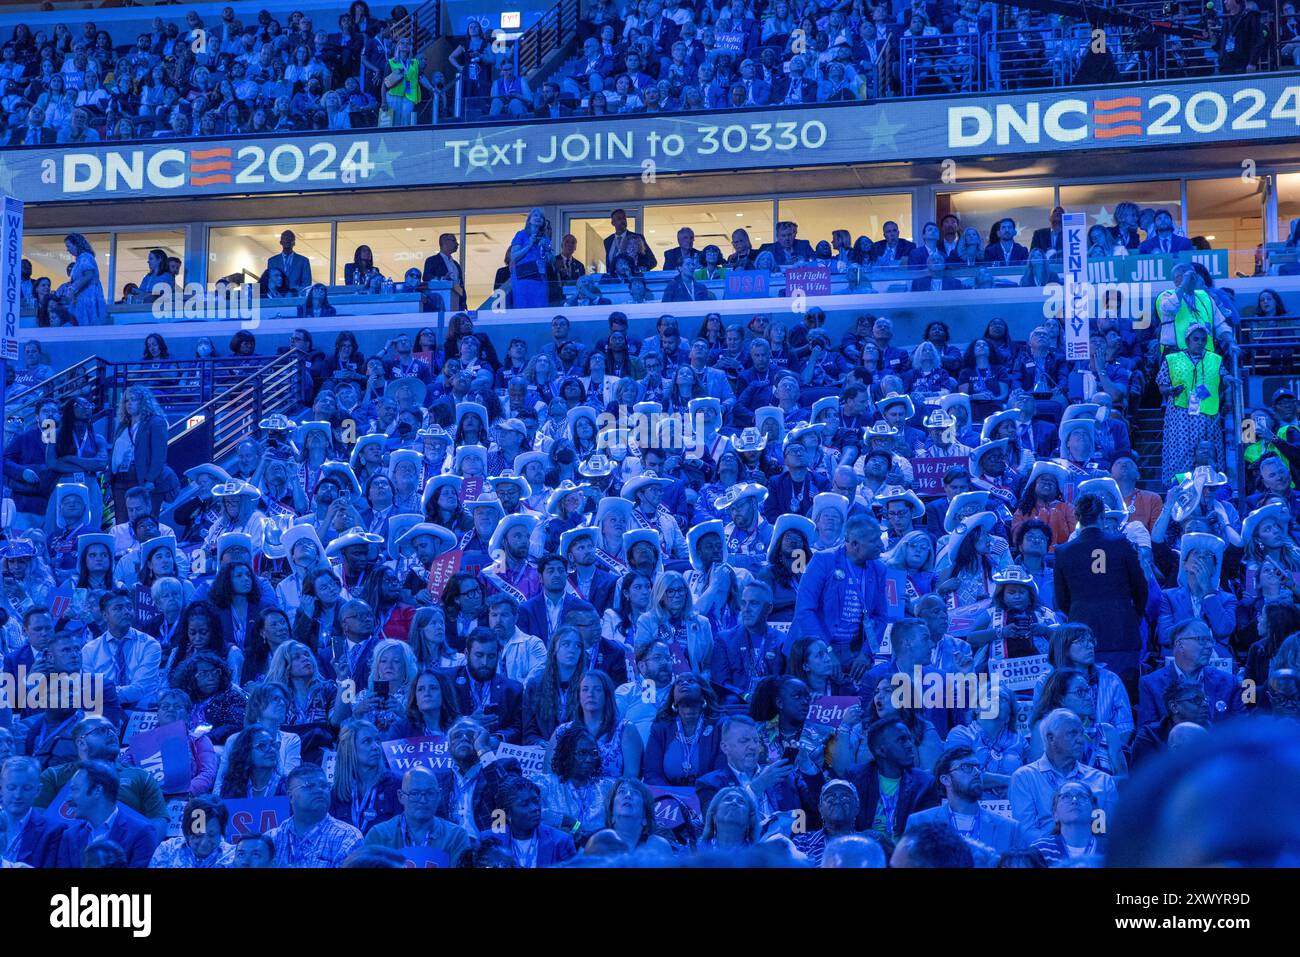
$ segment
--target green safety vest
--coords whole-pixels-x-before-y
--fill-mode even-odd
[[[1185,409],[1189,407],[1191,395],[1199,385],[1205,385],[1210,395],[1200,401],[1199,409],[1202,414],[1213,416],[1219,412],[1220,374],[1223,359],[1212,353],[1206,352],[1199,363],[1194,363],[1185,352],[1167,354],[1166,359],[1172,385],[1186,387],[1172,400],[1175,406]]]
[[[414,58],[405,65],[399,59],[389,58],[388,63],[390,72],[404,73],[402,85],[388,88],[388,95],[405,98],[418,105],[421,101],[422,92],[419,80],[419,58]]]
[[[1174,318],[1176,347],[1180,350],[1186,350],[1186,336],[1188,329],[1194,325],[1200,325],[1206,328],[1208,334],[1206,350],[1207,354],[1215,354],[1214,304],[1206,290],[1196,290],[1193,297],[1196,306],[1190,309],[1186,300],[1179,296],[1179,308]]]

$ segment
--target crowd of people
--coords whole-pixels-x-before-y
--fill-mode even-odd
[[[430,327],[398,335],[367,357],[350,331],[318,350],[307,327],[293,333],[311,386],[300,414],[268,416],[229,459],[182,467],[167,445],[167,418],[149,387],[125,387],[106,435],[86,397],[41,401],[30,421],[7,422],[3,472],[13,503],[0,546],[0,642],[7,684],[30,694],[0,704],[0,859],[27,866],[333,866],[421,861],[476,867],[680,861],[702,853],[809,866],[1063,866],[1136,853],[1137,839],[1116,849],[1129,773],[1233,733],[1218,726],[1300,717],[1299,426],[1295,394],[1282,387],[1251,418],[1245,485],[1232,482],[1223,442],[1237,345],[1231,298],[1185,263],[1145,329],[1108,314],[1092,318],[1090,361],[1066,363],[1060,322],[1049,318],[1019,342],[999,318],[961,349],[937,316],[905,347],[888,319],[864,315],[834,336],[823,312],[731,322],[712,312],[686,333],[672,314],[634,324],[614,309],[603,337],[578,337],[558,314],[543,346],[477,331],[470,313],[453,314],[444,340]],[[514,304],[546,305],[549,232],[539,210],[510,244]],[[1166,407],[1159,491],[1144,489],[1127,417],[1158,391]],[[946,220],[910,249],[895,234],[870,246],[873,261],[919,262],[962,231]],[[1143,223],[1137,207],[1104,242],[1140,249],[1174,245],[1164,212]],[[658,260],[615,213],[608,257],[652,269]],[[137,744],[153,724],[176,729],[186,747],[157,764]],[[273,827],[229,830],[233,807],[283,805]],[[1012,225],[984,245],[983,260],[1028,261]],[[37,388],[51,370],[29,341],[14,380]],[[686,235],[663,258],[686,282],[700,263]],[[808,244],[784,226],[765,255],[805,258]],[[934,681],[982,688],[983,699],[918,696]],[[93,701],[32,697],[40,687],[100,688]],[[305,285],[288,232],[279,270]],[[1050,263],[1059,239],[1051,224],[1031,244]],[[153,332],[144,356],[167,362],[168,344]],[[241,331],[230,351],[253,355],[257,340]]]
[[[909,93],[971,90],[976,59],[1000,61],[1001,88],[1015,89],[1072,81],[1093,42],[1090,23],[973,0],[842,0],[836,3],[789,0],[651,0],[594,2],[583,9],[573,58],[542,79],[519,76],[514,47],[497,40],[472,18],[442,68],[433,70],[413,45],[410,10],[396,4],[383,19],[358,0],[336,15],[293,12],[281,20],[264,9],[251,16],[228,5],[215,21],[190,11],[183,18],[158,16],[138,37],[115,36],[89,18],[44,29],[19,23],[0,47],[0,125],[6,145],[42,145],[428,124],[481,117],[517,118],[731,109],[869,99],[905,91]],[[1092,81],[1146,75],[1157,58],[1168,76],[1208,68],[1223,74],[1252,72],[1300,57],[1300,33],[1294,3],[1284,3],[1279,23],[1261,13],[1256,0],[1224,0],[1203,10],[1189,3],[1173,19],[1204,32],[1202,42],[1150,34],[1111,38],[1112,71]],[[994,50],[986,42],[996,28],[1005,36]]]

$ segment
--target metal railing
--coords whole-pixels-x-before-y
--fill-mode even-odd
[[[923,36],[903,34],[899,42],[899,74],[903,96],[981,91],[989,88],[988,36],[970,33]]]
[[[426,46],[441,35],[441,19],[442,15],[441,0],[427,0],[409,13],[406,18],[389,25],[388,32],[394,41],[409,37],[413,40],[412,49],[417,53]]]
[[[22,416],[26,428],[35,425],[35,414],[40,403],[52,399],[60,404],[73,397],[86,397],[96,410],[106,410],[111,404],[111,400],[106,402],[104,373],[108,363],[97,357],[92,356],[58,372],[49,378],[29,388],[12,393],[6,397],[6,416]]]
[[[184,457],[196,462],[219,461],[232,453],[241,441],[254,433],[262,419],[275,413],[289,414],[301,408],[305,398],[306,363],[304,354],[297,350],[291,350],[264,362],[250,374],[245,375],[169,426],[169,446],[179,446]]]
[[[522,34],[516,45],[516,64],[519,76],[527,78],[535,71],[541,68],[550,56],[576,38],[580,14],[580,0],[561,0]]]

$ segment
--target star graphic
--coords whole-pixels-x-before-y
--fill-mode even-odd
[[[871,149],[878,150],[886,146],[893,149],[897,149],[896,135],[904,126],[900,123],[890,123],[885,110],[881,109],[876,123],[872,126],[863,127],[865,131],[871,134]]]
[[[1112,227],[1116,224],[1113,215],[1107,210],[1105,206],[1102,206],[1094,217],[1095,224],[1105,227]]]
[[[10,169],[5,160],[0,157],[0,194],[5,195],[16,196],[13,184],[17,174],[14,170]]]
[[[384,172],[391,178],[396,178],[393,162],[401,156],[401,152],[391,151],[387,148],[386,140],[381,137],[372,162],[376,173]]]
[[[467,149],[463,148],[461,154],[464,167],[464,177],[469,178],[475,171],[485,170],[489,167],[484,163],[475,164],[468,161],[468,157],[470,150],[474,150],[476,156],[482,156],[485,149],[485,145],[483,137],[480,132],[476,137],[474,143]]]

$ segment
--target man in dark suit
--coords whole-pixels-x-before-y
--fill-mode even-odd
[[[562,551],[569,564],[568,584],[570,592],[586,598],[599,616],[612,606],[617,577],[599,567],[596,556],[596,545],[600,530],[593,527],[583,527],[569,531],[562,536]],[[568,610],[561,610],[562,621]]]
[[[759,745],[757,725],[753,719],[745,715],[733,715],[724,719],[721,726],[720,749],[726,765],[697,778],[695,786],[702,811],[707,809],[710,802],[720,789],[727,787],[741,787],[757,802],[760,821],[780,811],[804,810],[810,822],[817,819],[817,803],[822,781],[819,776],[807,773],[783,759],[767,764],[760,770],[758,765]],[[821,825],[818,820],[810,829]]]
[[[6,145],[11,146],[54,144],[57,138],[57,131],[45,125],[45,111],[39,107],[34,106],[29,110],[26,124],[19,126],[13,127]]]
[[[63,827],[54,865],[61,868],[82,868],[85,848],[95,840],[108,839],[125,851],[128,868],[146,868],[159,841],[154,824],[117,802],[119,782],[117,770],[101,761],[88,761],[81,764],[69,783],[69,797],[76,820]]]
[[[586,669],[604,671],[610,678],[616,688],[627,682],[629,678],[627,671],[627,656],[617,643],[601,636],[601,617],[596,606],[585,602],[574,602],[561,612],[561,625],[576,630],[583,643]],[[616,580],[612,575],[610,587],[611,597]]]
[[[267,260],[266,269],[277,268],[283,273],[288,289],[293,293],[299,293],[312,284],[312,278],[310,261],[304,256],[294,252],[296,237],[293,231],[287,229],[281,233],[280,242],[282,253]]]
[[[716,298],[706,285],[693,277],[697,265],[694,259],[679,260],[675,268],[678,274],[667,284],[662,295],[662,302],[708,301]],[[679,250],[669,250],[669,255]]]
[[[778,222],[776,233],[776,241],[762,246],[759,251],[772,253],[776,266],[782,266],[810,262],[814,259],[814,251],[808,240],[797,240],[797,224],[791,221]]]
[[[54,865],[53,857],[58,848],[63,826],[34,806],[39,788],[40,766],[33,758],[14,756],[4,761],[0,768],[0,820],[5,847],[15,848],[10,859],[36,867],[48,867]]]
[[[518,627],[526,633],[538,637],[549,646],[551,632],[559,625],[565,611],[583,601],[568,590],[568,568],[566,560],[558,554],[547,554],[538,560],[537,567],[542,586],[541,592],[520,606]]]
[[[344,603],[337,613],[341,640],[340,647],[341,657],[336,662],[333,644],[323,642],[317,657],[323,673],[340,681],[351,679],[356,689],[362,689],[368,686],[369,675],[377,639],[373,612],[367,603],[356,598]]]
[[[697,262],[701,259],[701,252],[693,247],[694,235],[693,230],[689,227],[681,227],[677,233],[677,246],[665,252],[663,264],[663,270],[676,270],[680,268],[684,258]]]
[[[522,769],[516,758],[498,758],[495,754],[494,738],[475,717],[463,717],[456,720],[448,732],[448,751],[453,767],[435,770],[440,792],[438,816],[462,826],[471,834],[492,827],[493,812],[498,806],[496,792],[501,783],[510,777],[522,775]]]
[[[636,268],[642,271],[654,270],[658,263],[657,258],[646,242],[644,236],[627,229],[627,216],[625,210],[620,208],[612,211],[610,219],[615,233],[604,238],[604,245],[607,264],[611,264],[620,255],[633,256],[634,240],[640,239],[640,253],[634,260]]]
[[[1141,244],[1138,250],[1140,254],[1172,254],[1193,250],[1193,245],[1189,239],[1174,234],[1174,224],[1171,214],[1164,209],[1155,214],[1151,236]]]
[[[945,275],[947,262],[942,253],[936,251],[930,254],[926,262],[927,275],[913,280],[911,284],[911,291],[918,292],[945,291],[963,288],[962,283],[956,279]]]
[[[466,308],[466,303],[463,272],[461,266],[454,257],[459,248],[458,240],[454,234],[446,233],[439,236],[439,252],[427,258],[423,266],[422,281],[427,282],[432,280],[447,281],[452,284],[451,295],[453,309],[462,310]]]
[[[739,612],[740,623],[734,628],[717,636],[714,644],[710,677],[715,690],[729,700],[744,702],[762,677],[783,673],[785,669],[785,658],[781,650],[785,635],[769,627],[768,620],[773,604],[772,588],[764,582],[752,578],[742,589]]]
[[[939,790],[932,774],[915,768],[917,753],[915,742],[906,725],[898,717],[878,719],[867,728],[867,742],[873,759],[850,768],[843,777],[857,788],[860,801],[857,829],[861,831],[874,830],[895,841],[906,830],[908,819],[912,813],[937,806],[940,800]]]
[[[807,62],[803,55],[795,55],[790,60],[788,66],[788,75],[779,78],[771,92],[771,102],[777,104],[796,104],[817,102],[817,81],[807,76]]]
[[[466,648],[466,664],[456,669],[451,675],[456,698],[457,712],[474,716],[506,743],[521,744],[523,732],[523,685],[498,673],[500,641],[490,629],[479,627],[469,635]]]
[[[971,490],[971,477],[969,472],[964,466],[951,466],[946,470],[942,480],[945,497],[933,500],[927,503],[925,517],[925,530],[936,540],[946,534],[945,521],[949,507],[956,496]]]
[[[1015,241],[1017,229],[1014,219],[1007,217],[997,223],[997,241],[986,246],[984,258],[985,262],[994,265],[1012,265],[1025,262],[1028,258],[1028,249]]]
[[[1031,239],[1030,249],[1039,249],[1049,256],[1054,252],[1058,258],[1062,253],[1062,222],[1064,211],[1060,206],[1053,208],[1049,216],[1049,227],[1036,229]]]
[[[1146,609],[1149,588],[1135,548],[1123,535],[1108,535],[1100,527],[1106,505],[1098,495],[1086,494],[1074,504],[1081,531],[1074,540],[1056,548],[1054,591],[1057,610],[1071,622],[1090,625],[1097,643],[1096,656],[1099,663],[1104,663],[1124,681],[1131,697],[1136,697],[1142,638],[1139,626]]]
[[[783,458],[785,469],[772,478],[768,486],[769,493],[764,503],[763,510],[765,518],[773,524],[781,514],[793,513],[806,516],[810,514],[814,497],[828,488],[829,480],[823,472],[810,470],[808,447],[801,441],[792,441],[784,447]]]
[[[586,274],[586,269],[583,263],[574,256],[577,246],[577,238],[572,234],[565,234],[561,240],[560,251],[554,262],[554,269],[559,281],[563,284],[573,283]],[[597,345],[596,349],[603,352],[605,348],[605,340],[601,340]]]
[[[883,224],[882,231],[884,238],[873,243],[871,247],[871,262],[876,265],[905,265],[911,253],[915,248],[915,244],[908,240],[900,238],[900,230],[898,224],[892,221],[888,221]]]

